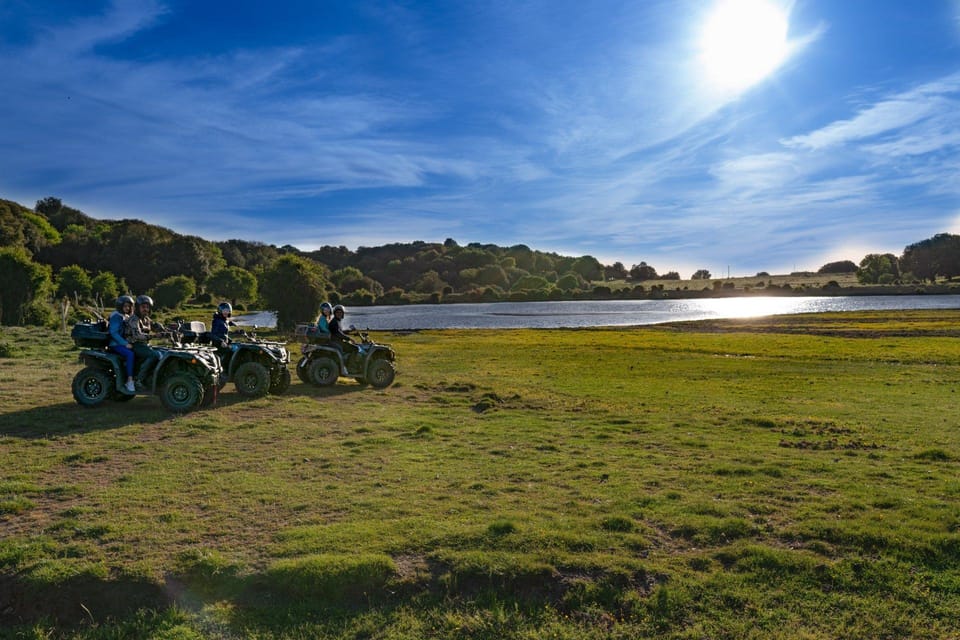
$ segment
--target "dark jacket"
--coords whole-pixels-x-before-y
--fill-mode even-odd
[[[218,312],[213,315],[212,325],[210,333],[212,340],[222,342],[228,342],[229,326],[236,326],[232,320],[224,319],[221,314]]]

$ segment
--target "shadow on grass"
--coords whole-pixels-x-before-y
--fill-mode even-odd
[[[109,402],[99,407],[89,408],[80,406],[74,403],[60,403],[0,414],[0,435],[27,439],[40,438],[47,438],[54,435],[73,434],[116,428],[142,422],[149,423],[161,421],[171,416],[155,398],[139,397],[125,403]]]
[[[118,428],[138,423],[155,423],[164,421],[176,415],[167,410],[156,396],[141,395],[125,402],[108,401],[97,407],[84,407],[72,402],[63,402],[0,414],[0,436],[28,439],[37,439],[66,434],[81,434],[94,431]],[[278,397],[291,396],[295,397],[332,398],[363,392],[372,393],[378,391],[368,385],[361,385],[349,381],[326,387],[318,387],[307,384],[295,384]],[[219,392],[214,405],[202,408],[198,411],[215,411],[219,408],[230,407],[251,401],[235,391],[230,384]]]
[[[126,577],[109,580],[83,574],[53,583],[35,582],[17,575],[0,574],[0,626],[33,623],[42,620],[49,620],[72,625],[88,622],[100,622],[107,618],[118,618],[130,615],[140,609],[157,609],[171,604],[163,586],[142,578]]]
[[[237,635],[264,637],[350,637],[346,630],[358,630],[356,637],[371,637],[360,631],[373,622],[386,622],[398,614],[482,610],[514,611],[525,618],[549,608],[566,618],[609,621],[626,617],[644,621],[649,630],[681,630],[696,610],[695,600],[704,597],[759,599],[754,591],[740,592],[731,586],[694,586],[672,583],[669,576],[640,569],[562,569],[518,554],[447,550],[420,556],[394,557],[378,553],[318,554],[279,559],[253,575],[215,551],[193,551],[183,554],[162,583],[154,583],[137,576],[31,570],[13,575],[0,573],[0,628],[29,629],[30,624],[55,625],[62,634],[68,626],[109,625],[137,630],[131,637],[153,637],[155,628],[136,627],[144,610],[162,613],[173,609],[201,614],[210,603],[229,603],[219,621],[208,621],[222,638]],[[907,566],[925,567],[924,563],[868,560],[858,556],[831,565],[789,550],[743,545],[718,549],[702,568],[726,559],[722,575],[778,587],[786,585],[821,598],[825,592],[886,599],[889,593],[912,588]],[[955,539],[944,536],[932,551],[956,561],[960,550]],[[954,614],[945,610],[931,614],[934,621]]]
[[[375,611],[385,615],[398,606],[436,604],[454,599],[510,601],[521,607],[560,603],[570,583],[553,568],[517,566],[507,571],[491,566],[483,568],[471,563],[460,566],[425,558],[417,559],[418,569],[411,575],[407,558],[396,560],[384,554],[320,554],[278,560],[261,572],[245,575],[239,566],[225,562],[214,552],[183,559],[162,584],[127,575],[106,577],[83,574],[45,581],[29,577],[31,573],[0,574],[0,627],[28,626],[39,623],[61,627],[103,623],[108,619],[120,625],[144,610],[161,612],[174,606],[185,611],[199,611],[210,602],[230,602],[235,605],[225,623],[229,628],[246,630],[261,629],[269,635],[300,627],[305,620],[321,625],[336,621],[337,626]]]
[[[149,424],[162,422],[178,415],[167,410],[157,396],[139,395],[126,402],[109,401],[97,407],[85,407],[69,401],[0,414],[0,436],[28,439],[38,439],[67,434],[78,434],[118,428],[139,423]],[[214,405],[200,408],[199,412],[216,411],[218,407],[227,407],[248,401],[237,393],[226,393],[220,391]]]

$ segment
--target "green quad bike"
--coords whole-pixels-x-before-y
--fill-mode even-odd
[[[287,366],[290,360],[289,353],[284,342],[263,340],[258,338],[255,332],[238,331],[231,333],[231,336],[241,335],[244,340],[234,340],[216,349],[224,368],[220,384],[221,389],[228,381],[233,381],[238,392],[245,397],[252,398],[262,397],[268,393],[275,394],[284,394],[291,384],[291,375]],[[184,343],[210,345],[213,341],[203,322],[180,322],[178,329]]]
[[[357,345],[358,352],[345,355],[330,340],[328,334],[322,334],[305,326],[296,332],[305,340],[302,350],[302,356],[296,367],[297,375],[303,382],[323,387],[333,385],[340,375],[352,377],[361,384],[369,384],[376,388],[386,388],[393,383],[396,371],[395,366],[396,354],[390,346],[371,341],[367,332],[357,331],[362,341]]]
[[[72,394],[77,403],[87,407],[95,407],[109,400],[125,402],[137,395],[157,395],[170,412],[183,413],[214,404],[218,394],[222,366],[214,348],[200,346],[186,346],[179,343],[176,334],[169,334],[172,344],[154,347],[159,357],[143,387],[138,386],[136,394],[128,393],[125,389],[126,372],[123,357],[108,350],[109,336],[106,320],[76,323],[71,333],[75,346],[82,348],[78,358],[85,366],[72,380]]]

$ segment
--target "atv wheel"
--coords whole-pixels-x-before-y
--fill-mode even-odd
[[[242,364],[238,367],[234,375],[234,382],[238,392],[245,397],[254,398],[261,397],[267,394],[269,390],[271,381],[268,369],[258,362],[250,361]]]
[[[395,368],[392,362],[383,358],[377,358],[370,365],[366,379],[374,388],[384,388],[390,386],[394,380],[395,376]]]
[[[319,386],[329,386],[335,384],[339,374],[339,365],[332,358],[323,356],[313,359],[307,366],[307,375],[312,384]]]
[[[269,389],[269,393],[277,395],[285,393],[288,389],[291,383],[291,375],[288,369],[285,367],[280,370],[275,379],[272,379]]]
[[[196,409],[203,402],[204,390],[202,383],[195,376],[185,373],[177,373],[164,380],[160,393],[160,398],[165,407],[171,412],[182,413]]]
[[[296,368],[296,372],[299,379],[303,382],[308,384],[311,382],[308,376],[307,369],[306,356],[303,356],[298,362]]]
[[[77,403],[89,407],[100,405],[108,399],[114,389],[114,381],[108,372],[95,367],[86,367],[75,376],[72,383],[72,390],[73,396]]]

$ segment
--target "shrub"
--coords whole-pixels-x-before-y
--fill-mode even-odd
[[[153,297],[155,305],[160,308],[173,309],[177,308],[193,297],[196,291],[196,285],[193,279],[187,276],[181,275],[169,277],[159,282],[156,286],[153,293]]]

